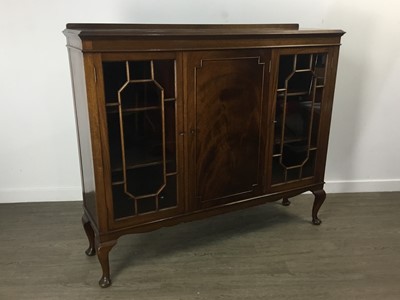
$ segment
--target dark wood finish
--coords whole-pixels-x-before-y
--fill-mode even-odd
[[[187,88],[188,126],[190,135],[188,139],[190,151],[189,167],[192,171],[193,180],[189,186],[190,192],[189,199],[195,200],[192,207],[203,208],[260,195],[263,188],[264,155],[266,146],[265,109],[268,93],[265,88],[266,84],[265,69],[268,68],[265,61],[269,61],[267,53],[263,51],[250,51],[216,51],[192,52],[186,55],[187,77]]]
[[[289,199],[285,197],[282,199],[282,205],[285,206],[289,206],[291,203]]]
[[[317,215],[319,211],[320,208],[324,202],[326,198],[326,194],[324,190],[322,189],[320,190],[316,190],[312,191],[315,197],[312,210],[312,223],[315,225],[319,225],[321,224],[321,220],[319,219]]]
[[[116,245],[117,241],[116,240],[112,240],[107,242],[101,243],[97,246],[97,253],[98,259],[101,265],[103,274],[102,275],[99,281],[99,283],[100,287],[105,288],[111,285],[110,271],[109,262],[109,253],[112,248]]]
[[[340,37],[345,33],[341,30],[299,30],[297,24],[290,24],[270,25],[266,24],[244,25],[170,25],[130,24],[112,24],[109,28],[107,24],[68,24],[64,33],[69,38],[68,46],[87,52],[120,52],[143,51],[213,49],[263,48],[268,47],[272,48],[288,46],[340,45]]]
[[[82,223],[89,242],[89,246],[85,252],[87,256],[93,256],[96,254],[95,243],[95,236],[94,231],[88,217],[87,217],[85,213],[82,217]]]
[[[300,30],[297,24],[213,25],[84,24],[68,24],[64,32],[67,37],[73,86],[80,151],[84,205],[83,225],[89,241],[88,255],[97,254],[103,273],[99,283],[102,288],[111,285],[109,261],[109,253],[121,235],[139,233],[282,199],[285,206],[290,204],[288,199],[307,191],[313,192],[315,199],[312,211],[312,224],[321,224],[317,214],[326,197],[323,190],[325,164],[340,39],[344,32],[340,30]]]

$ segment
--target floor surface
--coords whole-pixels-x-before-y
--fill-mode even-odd
[[[87,246],[87,240],[81,225],[81,202],[0,204],[0,299],[150,299],[154,300],[227,299],[326,299],[400,299],[400,193],[365,193],[361,194],[330,194],[321,209],[320,216],[323,222],[321,226],[310,225],[312,195],[304,195],[293,198],[290,207],[284,207],[277,202],[208,219],[161,229],[153,232],[122,237],[110,253],[110,261],[113,284],[110,288],[102,289],[97,284],[101,271],[97,258],[85,256],[84,251]]]

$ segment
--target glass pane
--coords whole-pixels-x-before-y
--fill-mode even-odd
[[[313,116],[311,134],[311,147],[313,148],[317,147],[318,140],[319,126],[320,122],[321,106],[322,97],[323,93],[322,94],[323,90],[322,88],[317,88],[316,91],[315,96],[316,94],[315,98],[312,109],[313,109]]]
[[[318,104],[314,107],[317,108],[320,110],[320,106],[323,98],[323,93],[324,89],[321,87],[317,87],[315,93],[315,101],[314,99],[315,104]]]
[[[275,143],[273,149],[273,155],[281,154],[281,145],[280,141],[275,140]]]
[[[284,108],[285,98],[279,95],[278,96],[276,102],[275,116],[274,125],[274,145],[273,154],[280,154],[281,152],[282,137],[283,121],[283,114]]]
[[[279,78],[276,93],[275,128],[274,134],[272,184],[287,182],[313,176],[314,174],[316,152],[318,145],[318,132],[320,120],[321,105],[323,100],[327,55],[326,53],[318,53],[314,54],[302,54],[284,55],[280,57]]]
[[[281,89],[285,88],[285,81],[294,70],[294,56],[292,55],[283,55],[280,57],[279,68],[278,88],[279,89]]]
[[[296,70],[300,70],[311,69],[311,54],[299,54],[298,56],[297,54]]]
[[[124,189],[122,184],[118,185],[113,185],[112,188],[113,199],[114,217],[116,219],[135,215],[135,211],[134,200],[124,193]]]
[[[103,70],[105,95],[105,99],[106,103],[114,103],[118,102],[118,90],[127,82],[126,63],[124,62],[103,62]]]
[[[160,103],[162,97],[161,90],[154,82],[150,81],[148,82],[132,82],[126,85],[120,92],[120,98],[121,104],[123,109],[141,108],[156,107],[161,107],[161,101]]]
[[[165,125],[165,137],[166,149],[167,169],[167,173],[172,173],[176,171],[176,126],[175,109],[176,101],[170,101],[165,103],[164,109],[165,119],[169,121]]]
[[[166,186],[163,190],[159,195],[158,199],[159,203],[159,209],[162,209],[174,207],[177,205],[177,190],[176,175],[170,175],[172,176],[167,176],[167,182]]]
[[[307,94],[311,93],[312,82],[313,76],[312,72],[306,71],[308,72],[298,72],[293,74],[293,76],[289,77],[288,78],[288,83],[287,87],[288,93],[302,93]]]
[[[130,80],[151,79],[151,62],[149,61],[131,61],[128,63],[129,67],[129,74]]]
[[[121,143],[120,126],[119,115],[115,113],[108,113],[107,116],[108,135],[109,149],[111,168],[112,170],[121,169],[122,165],[122,152]]]
[[[297,167],[299,168],[288,169],[287,172],[287,179],[285,180],[290,181],[301,179],[300,178],[301,167]]]
[[[315,168],[316,152],[315,150],[311,151],[310,151],[308,160],[307,161],[304,165],[303,168],[302,177],[305,178],[314,176],[315,172]]]
[[[137,200],[137,205],[138,213],[141,214],[149,212],[156,211],[157,210],[156,203],[156,197],[154,196],[152,197],[151,197],[140,199]]]
[[[308,154],[307,149],[308,149],[308,145],[304,142],[299,141],[301,142],[287,143],[285,144],[283,148],[283,152],[282,161],[283,165],[288,166],[286,167],[293,166],[300,166],[306,159]]]
[[[306,139],[308,132],[307,133],[308,126],[308,122],[309,114],[305,113],[304,107],[302,107],[303,97],[296,96],[294,97],[287,97],[286,109],[284,129],[284,138],[285,142],[290,142],[302,140]]]
[[[162,161],[163,157],[162,120],[162,114],[161,110],[149,110],[147,111],[133,112],[123,113],[123,120],[124,141],[125,151],[125,157],[126,167],[128,168],[142,164]]]
[[[172,60],[162,60],[158,61],[154,61],[154,79],[163,87],[164,91],[164,97],[167,99],[171,98],[175,98],[175,78],[174,74],[175,66],[175,62]]]
[[[323,85],[325,84],[326,70],[326,65],[327,55],[325,54],[316,54],[315,56],[314,54],[315,59],[314,64],[314,71],[315,75],[317,78],[317,85]]]
[[[163,164],[155,165],[130,169],[126,170],[127,179],[127,191],[132,195],[137,197],[142,196],[156,194],[164,184],[163,169]]]
[[[151,212],[177,206],[176,183],[177,170],[176,163],[176,125],[175,60],[147,61],[133,61],[103,62],[104,80],[104,88],[105,92],[111,173],[114,210],[115,219]]]
[[[115,170],[113,170],[111,178],[113,183],[119,182],[123,182],[124,180],[122,169],[117,171]]]
[[[276,184],[281,183],[285,181],[285,171],[284,167],[280,164],[280,157],[275,157],[273,158],[272,171],[272,184]]]

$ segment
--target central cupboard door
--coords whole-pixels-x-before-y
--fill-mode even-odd
[[[262,171],[265,167],[267,97],[269,93],[266,89],[268,80],[269,56],[269,51],[255,50],[233,51],[207,51],[184,53],[184,64],[186,68],[187,134],[189,185],[189,207],[195,210],[223,204],[254,196],[260,195],[264,188],[265,176]]]

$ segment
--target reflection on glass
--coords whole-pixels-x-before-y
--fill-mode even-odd
[[[272,185],[308,178],[314,176],[315,163],[318,140],[318,131],[320,119],[321,104],[323,97],[326,69],[327,53],[312,53],[310,54],[304,54],[282,55],[279,62],[279,69],[278,84],[276,94],[275,123],[273,152],[272,181]]]
[[[157,211],[177,206],[176,199],[176,131],[175,60],[150,60],[148,61],[125,61],[103,62],[104,90],[107,116],[108,136],[114,209],[114,218],[118,219]]]

